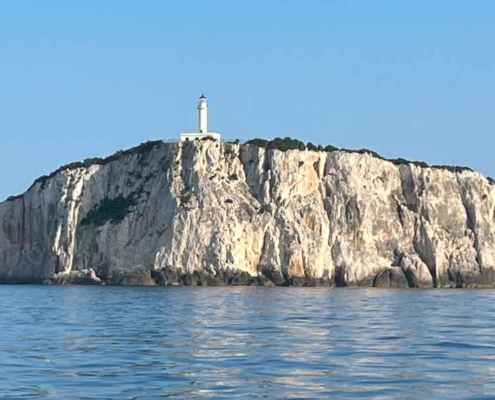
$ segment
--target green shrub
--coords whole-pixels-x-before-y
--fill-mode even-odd
[[[460,166],[439,165],[438,165],[434,165],[430,168],[439,169],[444,169],[454,173],[458,173],[466,171],[474,172],[473,171],[470,167]]]
[[[283,138],[276,138],[268,143],[267,149],[276,149],[281,151],[296,150],[304,150],[307,148],[303,142],[296,139],[292,139],[288,137]]]
[[[101,226],[108,222],[114,223],[115,224],[121,222],[129,212],[130,208],[136,204],[136,202],[133,195],[125,198],[121,195],[113,199],[105,199],[88,212],[86,216],[81,222],[81,226],[92,225]]]
[[[270,141],[262,139],[253,139],[246,142],[246,145],[252,145],[265,148],[269,150],[272,149],[276,149],[282,151],[295,150],[293,149],[305,150],[306,148],[305,144],[299,140],[288,138],[290,137],[280,138],[278,137]]]
[[[314,151],[319,151],[319,148],[317,146],[310,142],[308,142],[306,146],[307,150]]]
[[[317,146],[310,142],[305,144],[301,141],[287,137],[283,138],[278,137],[270,141],[263,139],[257,138],[250,140],[245,143],[247,145],[251,145],[256,146],[267,149],[276,149],[281,151],[296,150],[300,150],[321,151],[331,151],[338,150],[338,148],[331,146],[324,147],[320,145]]]
[[[389,159],[389,161],[396,165],[402,165],[413,164],[419,166],[423,168],[428,168],[429,166],[427,163],[423,162],[416,161],[412,161],[401,158],[396,158],[398,159]]]
[[[25,196],[21,194],[21,195],[10,196],[4,201],[9,202],[21,199]]]
[[[332,145],[328,145],[322,149],[326,152],[338,151],[340,149]]]
[[[245,143],[247,145],[251,145],[259,147],[263,147],[266,148],[269,142],[268,140],[256,138],[251,140],[250,140]]]
[[[351,153],[364,154],[368,154],[375,158],[382,160],[386,160],[385,158],[380,155],[376,152],[368,149],[363,148],[363,149],[356,150],[342,149],[340,150],[343,151]]]

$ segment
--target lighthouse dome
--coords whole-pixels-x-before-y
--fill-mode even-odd
[[[198,109],[207,109],[208,107],[207,99],[206,98],[203,93],[199,99],[198,105]]]

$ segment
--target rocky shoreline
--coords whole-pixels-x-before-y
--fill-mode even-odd
[[[162,270],[134,270],[129,273],[118,273],[103,279],[97,276],[93,269],[77,271],[66,274],[60,274],[52,278],[40,280],[10,280],[0,281],[0,284],[29,284],[52,285],[97,285],[120,286],[204,286],[214,287],[223,286],[300,287],[349,287],[346,283],[338,280],[338,275],[332,279],[328,276],[317,278],[294,276],[287,278],[280,275],[272,276],[266,276],[260,273],[256,276],[252,276],[248,273],[243,271],[223,271],[216,275],[197,270],[191,273],[177,271],[171,268],[166,268]],[[415,275],[408,275],[399,268],[385,268],[370,281],[365,281],[352,286],[394,289],[417,288],[433,288],[432,282],[418,282]],[[481,281],[478,276],[467,277],[460,274],[441,288],[493,288],[493,276],[487,276]]]

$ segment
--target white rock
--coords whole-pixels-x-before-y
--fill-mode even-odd
[[[397,253],[403,254],[400,265],[411,286],[474,286],[494,284],[495,234],[495,186],[477,172],[422,167],[412,164],[397,165],[370,155],[341,151],[324,152],[293,150],[266,150],[253,145],[241,145],[204,140],[184,143],[158,143],[128,151],[103,162],[64,170],[36,183],[21,197],[0,203],[0,280],[5,282],[46,281],[93,269],[95,274],[91,279],[109,280],[113,276],[140,271],[157,270],[169,267],[182,273],[200,271],[213,275],[229,270],[245,271],[255,278],[261,273],[283,280],[298,276],[316,280],[327,277],[341,285],[370,285],[379,273],[397,264]]]

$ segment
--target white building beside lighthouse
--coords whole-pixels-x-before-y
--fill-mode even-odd
[[[198,112],[198,132],[191,132],[181,133],[180,138],[181,141],[187,141],[209,137],[218,140],[222,139],[220,133],[208,131],[208,103],[206,98],[203,94],[199,99],[197,108]]]

